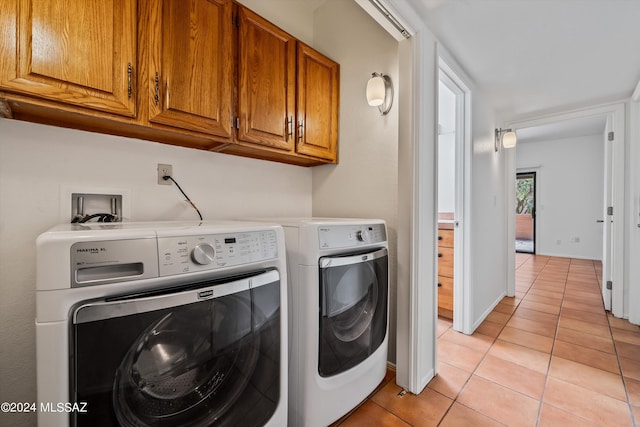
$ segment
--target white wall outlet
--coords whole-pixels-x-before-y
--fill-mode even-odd
[[[172,176],[172,165],[166,164],[158,164],[157,169],[157,183],[161,185],[171,185],[171,180],[166,179],[166,180],[162,177],[167,176]]]

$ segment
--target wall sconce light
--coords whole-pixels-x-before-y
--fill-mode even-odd
[[[367,101],[370,106],[377,106],[382,116],[388,114],[391,108],[393,100],[393,89],[392,82],[389,76],[381,73],[374,73],[367,83],[366,92]]]
[[[511,129],[501,129],[495,128],[495,135],[494,146],[495,152],[498,152],[500,148],[512,148],[516,146],[517,142],[517,137],[515,132]]]

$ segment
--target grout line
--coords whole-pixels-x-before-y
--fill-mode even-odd
[[[614,337],[610,320],[608,315],[605,309],[605,313],[614,348],[616,359],[620,373],[624,388],[628,406],[630,411],[632,424],[635,426],[637,425],[633,408],[627,385],[627,381],[622,370],[622,365],[620,360],[620,356],[618,352],[618,346],[617,341]]]
[[[560,325],[560,321],[562,310],[563,305],[566,293],[567,282],[569,274],[571,267],[571,261],[570,261],[565,280],[561,299],[560,304],[558,318],[555,333],[553,339],[552,347],[551,347],[549,360],[545,377],[544,385],[541,397],[540,398],[540,402],[538,414],[536,421],[536,426],[540,424],[541,415],[544,403],[544,399],[547,387],[550,376],[550,367],[552,362],[553,354],[558,338],[558,334]]]

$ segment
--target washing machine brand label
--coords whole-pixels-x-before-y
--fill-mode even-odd
[[[213,290],[206,290],[198,293],[198,299],[207,299],[213,297]]]
[[[82,253],[97,254],[102,252],[106,252],[108,250],[105,248],[79,248],[75,251],[78,253]]]

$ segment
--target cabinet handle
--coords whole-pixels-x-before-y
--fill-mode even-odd
[[[291,117],[290,116],[288,120],[285,118],[286,125],[288,129],[288,136],[289,138],[293,137],[293,118]]]
[[[165,109],[168,110],[169,110],[169,91],[168,80],[165,84]]]
[[[438,287],[442,287],[442,284],[438,282],[437,285]]]
[[[304,121],[305,120],[299,120],[298,128],[299,128],[298,136],[298,140],[301,141],[303,140]]]
[[[438,241],[444,240],[443,239],[443,237],[439,235],[438,237]]]
[[[132,76],[133,70],[132,65],[129,61],[127,70],[128,82],[128,98],[131,99],[132,95]]]
[[[438,255],[438,258],[441,258],[443,256],[442,253],[438,253],[437,257]]]
[[[155,74],[155,97],[154,95],[155,105],[158,106],[159,104],[159,76],[157,71]]]

